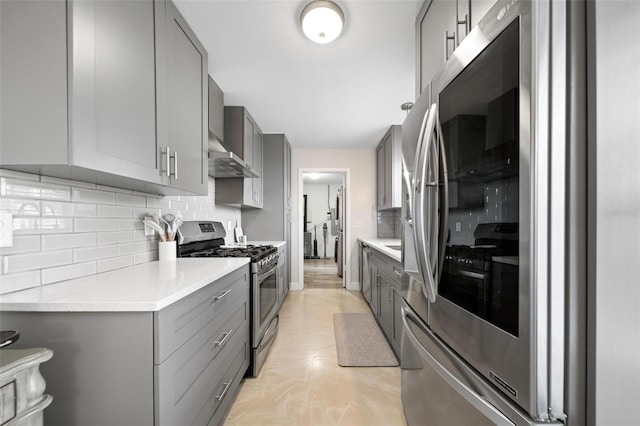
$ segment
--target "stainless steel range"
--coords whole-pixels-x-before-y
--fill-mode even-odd
[[[222,223],[211,221],[187,221],[180,227],[177,253],[178,257],[249,257],[252,276],[250,281],[251,331],[251,362],[247,374],[252,377],[257,376],[277,335],[278,317],[278,305],[277,278],[276,274],[278,259],[278,252],[276,247],[270,245],[258,246],[253,245],[241,246],[225,246],[224,239],[226,232]]]

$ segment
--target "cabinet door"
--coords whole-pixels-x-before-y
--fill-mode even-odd
[[[418,60],[419,68],[418,76],[419,80],[417,85],[420,93],[425,89],[427,85],[440,69],[446,60],[446,56],[451,54],[454,49],[454,39],[445,40],[446,35],[453,37],[455,30],[455,14],[456,2],[449,0],[431,0],[427,6],[426,11],[423,15],[419,15],[417,28],[418,32],[417,39],[419,46],[418,52],[419,56]],[[446,53],[445,50],[445,41],[446,43]]]
[[[285,138],[284,147],[284,184],[285,186],[284,190],[285,196],[285,208],[290,210],[291,206],[291,147]]]
[[[384,143],[380,143],[376,150],[376,156],[377,168],[376,172],[377,176],[376,192],[377,196],[376,206],[378,210],[382,209],[384,205],[385,191],[385,150]]]
[[[378,320],[387,338],[391,336],[392,301],[391,279],[379,270],[378,269],[379,285],[379,297],[378,316]]]
[[[390,130],[383,142],[384,144],[384,191],[383,208],[391,208],[393,201],[393,143],[391,131]]]
[[[156,71],[154,14],[158,5],[152,0],[135,1],[76,1],[68,3],[70,87],[71,129],[70,162],[75,165],[126,177],[159,183],[160,179],[156,133]]]
[[[255,207],[262,208],[263,206],[263,177],[262,179],[263,171],[263,135],[257,126],[254,127],[255,132],[253,136],[254,150],[254,169],[259,177],[252,179],[254,196],[253,197]]]
[[[254,158],[254,136],[257,132],[257,127],[245,110],[243,128],[244,126],[243,135],[243,154],[245,162],[251,166],[253,170],[257,172],[255,169]],[[244,204],[253,206],[255,203],[255,196],[253,179],[249,178],[244,178],[243,191],[243,198]]]
[[[370,303],[372,311],[375,317],[378,318],[379,304],[380,293],[379,289],[380,285],[380,279],[378,275],[377,267],[371,262],[369,265],[369,272],[371,279],[371,296]],[[370,262],[372,258],[370,256]]]
[[[166,152],[169,147],[169,170],[171,185],[191,192],[207,194],[207,163],[208,137],[207,108],[206,104],[208,91],[207,54],[205,50],[171,1],[167,0],[165,4],[166,18],[161,47],[166,73],[159,89],[164,91],[163,108],[159,109],[165,116],[160,115],[161,143],[163,167],[166,174]]]
[[[498,0],[471,0],[471,24],[473,29],[478,23],[485,15],[489,10],[496,2]]]
[[[391,340],[396,349],[396,353],[399,353],[401,342],[403,329],[401,308],[402,306],[402,297],[400,293],[395,289],[392,292],[393,300],[392,309],[391,328],[392,332],[392,336]]]

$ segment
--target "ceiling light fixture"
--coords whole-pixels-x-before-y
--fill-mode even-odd
[[[342,9],[336,4],[330,1],[322,0],[316,0],[308,4],[303,10],[301,16],[301,24],[304,34],[311,40],[320,44],[326,44],[336,39],[340,34],[343,28],[344,22],[344,15]]]

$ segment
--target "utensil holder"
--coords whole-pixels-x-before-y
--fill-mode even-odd
[[[159,255],[159,262],[166,262],[175,261],[176,259],[177,248],[176,247],[176,240],[172,241],[164,241],[166,242],[161,241],[158,243]]]

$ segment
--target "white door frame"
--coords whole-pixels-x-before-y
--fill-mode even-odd
[[[343,258],[343,287],[349,289],[350,279],[350,266],[351,250],[348,237],[351,233],[350,224],[350,168],[298,168],[298,218],[304,218],[304,183],[303,178],[305,173],[327,173],[342,174],[344,178],[345,195],[344,199],[345,205],[344,222],[345,226],[343,238],[344,249]],[[297,236],[298,240],[298,282],[304,290],[304,227],[299,227],[300,231]]]

